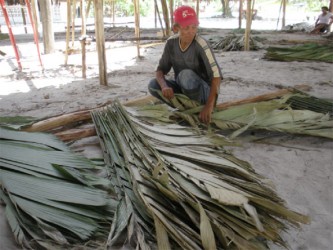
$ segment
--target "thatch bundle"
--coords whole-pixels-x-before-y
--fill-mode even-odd
[[[312,44],[307,44],[294,46],[286,48],[278,47],[269,47],[264,57],[264,58],[269,60],[284,61],[318,61],[322,62],[333,63],[333,43],[327,44]]]

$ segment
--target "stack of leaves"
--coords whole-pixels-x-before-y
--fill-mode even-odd
[[[333,63],[333,43],[324,45],[322,44],[318,44],[310,43],[312,44],[307,44],[294,46],[286,48],[280,47],[269,47],[263,58],[270,60],[283,61],[318,61],[322,62]]]
[[[129,108],[127,113],[119,102],[102,110],[94,110],[92,114],[111,181],[120,200],[108,240],[108,247],[127,243],[137,249],[148,249],[157,240],[158,249],[231,249],[235,247],[241,249],[267,249],[266,241],[272,241],[279,245],[287,246],[278,233],[286,228],[284,220],[296,226],[309,221],[307,217],[287,209],[282,201],[273,190],[264,184],[262,177],[255,173],[249,164],[234,157],[226,152],[220,146],[226,139],[217,135],[202,135],[195,129],[174,124],[167,124],[167,117],[162,123],[155,119],[151,124],[146,118],[142,120],[141,111]]]
[[[286,95],[279,99],[254,103],[248,103],[230,107],[224,110],[219,110],[218,105],[212,116],[212,123],[218,128],[222,130],[235,130],[229,138],[234,138],[247,130],[255,130],[262,129],[271,131],[284,132],[294,134],[299,134],[323,137],[333,139],[333,121],[332,117],[333,103],[332,101],[317,98],[298,92]],[[170,100],[164,99],[171,106],[177,109],[173,111],[165,109],[163,117],[173,116],[186,121],[193,126],[197,126],[200,122],[198,119],[198,114],[202,108],[197,102],[191,100],[187,97],[183,95],[176,95],[176,97]],[[149,116],[149,111],[144,111],[143,115]],[[148,105],[145,109],[149,109]]]
[[[87,159],[70,152],[69,148],[50,134],[20,132],[0,127],[0,146],[1,150],[0,163],[0,199],[6,204],[5,213],[17,243],[24,248],[33,249],[58,249],[59,245],[64,249],[76,245],[84,244],[93,238],[95,239],[91,246],[95,249],[106,239],[117,203],[110,193],[112,189],[108,188],[108,192],[101,189],[109,184],[107,180],[99,178],[92,172],[96,171],[95,164]]]
[[[210,42],[212,49],[216,50],[229,51],[240,51],[244,50],[244,35],[237,35],[233,33],[232,34],[225,37],[221,38],[210,39]],[[262,44],[257,37],[250,37],[250,50],[258,50],[262,48],[263,46]]]

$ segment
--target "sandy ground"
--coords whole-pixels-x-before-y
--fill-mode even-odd
[[[8,54],[4,57],[0,57],[0,116],[22,115],[43,118],[97,106],[116,98],[125,101],[148,95],[147,83],[154,75],[154,68],[163,49],[163,43],[144,44],[140,51],[142,58],[138,59],[135,45],[129,42],[114,42],[106,44],[108,81],[108,86],[99,85],[97,57],[93,44],[88,47],[87,62],[87,79],[81,78],[81,54],[69,55],[68,65],[64,66],[64,40],[57,39],[57,53],[42,56],[45,71],[41,71],[32,37],[22,35],[18,45],[22,58],[23,72],[17,71],[17,64],[9,41],[1,41],[1,50]],[[241,159],[249,161],[256,171],[271,180],[280,196],[285,199],[288,207],[296,211],[309,215],[312,221],[309,225],[304,225],[299,229],[292,229],[282,234],[292,249],[305,250],[329,250],[333,244],[333,200],[332,196],[333,184],[332,178],[333,142],[325,139],[303,136],[286,135],[273,136],[258,143],[244,142],[242,147],[229,147],[231,151]],[[217,59],[222,67],[224,76],[219,102],[235,100],[275,91],[281,88],[302,85],[308,86],[308,93],[318,97],[333,99],[333,64],[314,62],[283,62],[267,61],[262,58],[266,50],[247,52],[216,52]],[[283,40],[303,41],[307,40],[322,41],[326,38],[311,36],[304,33],[262,32],[257,35],[266,38],[265,46],[281,44]],[[6,223],[2,206],[0,206],[0,249],[16,249]],[[229,30],[205,30],[201,33],[208,38],[212,36],[225,36]],[[271,249],[281,249],[277,246],[272,245]]]

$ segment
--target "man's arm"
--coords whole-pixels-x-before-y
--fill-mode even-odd
[[[219,92],[220,85],[221,81],[221,78],[219,77],[214,77],[212,80],[210,88],[210,93],[207,101],[205,105],[199,115],[200,120],[204,123],[208,125],[211,121],[211,116],[215,106]]]
[[[157,70],[156,73],[156,79],[161,88],[162,93],[165,98],[169,99],[173,98],[174,94],[173,89],[168,86],[166,82],[164,74],[162,70]]]

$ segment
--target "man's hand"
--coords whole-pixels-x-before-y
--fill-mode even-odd
[[[211,122],[211,118],[214,107],[214,105],[212,105],[206,104],[201,111],[199,115],[199,119],[204,123],[208,125]]]
[[[168,87],[163,87],[162,89],[162,93],[165,98],[170,99],[174,97],[174,93],[172,88]]]

